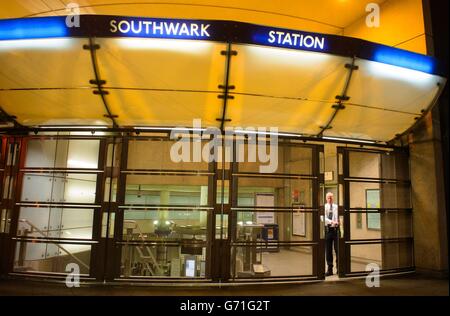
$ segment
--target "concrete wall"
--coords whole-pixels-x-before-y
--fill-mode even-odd
[[[414,236],[415,240],[414,244],[415,264],[418,271],[448,275],[448,255],[447,222],[445,206],[444,186],[442,170],[442,153],[439,129],[439,115],[436,107],[433,111],[427,114],[409,137],[411,172],[414,232]]]

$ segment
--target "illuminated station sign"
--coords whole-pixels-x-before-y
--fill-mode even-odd
[[[433,74],[442,75],[446,73],[440,64],[432,57],[358,39],[341,36],[298,31],[239,22],[214,20],[189,20],[100,15],[80,15],[78,27],[66,22],[73,17],[69,16],[62,16],[0,20],[0,40],[15,40],[39,38],[74,37],[126,37],[207,40],[219,42],[260,45],[333,54],[343,56],[360,58],[398,66]]]

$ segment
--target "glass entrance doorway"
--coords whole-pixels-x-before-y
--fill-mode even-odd
[[[265,146],[266,153],[273,151],[277,160],[272,172],[261,172],[261,168],[275,162],[227,158],[231,151],[247,158],[261,149],[244,137],[233,136],[230,147],[221,142],[214,161],[175,161],[171,155],[179,140],[170,139],[166,133],[128,136],[92,135],[80,133],[74,134],[18,137],[2,140],[2,166],[3,186],[1,238],[2,253],[10,259],[1,262],[4,273],[64,278],[69,263],[76,264],[83,278],[101,281],[194,282],[240,282],[324,279],[326,271],[324,209],[326,192],[334,193],[340,227],[338,268],[340,277],[366,274],[368,267],[377,267],[383,272],[413,270],[412,214],[407,152],[399,150],[379,150],[329,145],[313,144],[280,138],[277,147]],[[209,141],[192,135],[185,139],[192,146],[206,146]],[[327,147],[335,153],[330,159]]]
[[[339,244],[339,277],[363,275],[376,270],[383,273],[414,270],[411,189],[408,154],[407,150],[381,150],[345,147],[337,147],[339,175],[338,177],[339,189],[340,218],[342,218],[343,227]]]

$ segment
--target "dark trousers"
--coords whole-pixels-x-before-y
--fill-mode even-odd
[[[326,228],[326,258],[328,269],[328,270],[332,270],[333,266],[333,244],[336,256],[336,265],[337,267],[338,253],[338,236],[339,228],[327,227]]]

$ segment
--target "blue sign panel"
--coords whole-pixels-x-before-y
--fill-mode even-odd
[[[27,39],[40,38],[63,37],[68,36],[69,32],[65,22],[65,17],[44,17],[42,18],[14,19],[10,20],[0,20],[0,40],[10,40]]]
[[[70,37],[128,37],[209,40],[222,42],[251,44],[328,53],[343,56],[356,57],[416,70],[423,72],[443,75],[447,73],[438,65],[437,60],[429,56],[418,54],[387,46],[377,44],[359,39],[340,36],[307,32],[256,25],[247,23],[228,21],[171,19],[128,17],[101,15],[81,15],[79,27],[71,25],[74,23],[66,23],[66,19],[70,22],[73,16],[64,16],[0,20],[0,40],[13,40],[39,38]]]
[[[326,52],[327,50],[327,39],[325,35],[310,33],[295,31],[262,27],[254,29],[252,33],[252,42],[257,44],[289,48],[305,50],[321,51]]]
[[[431,57],[407,51],[395,49],[390,47],[384,46],[376,49],[374,53],[373,60],[382,63],[389,64],[401,67],[415,70],[428,73],[434,73],[435,62]]]

